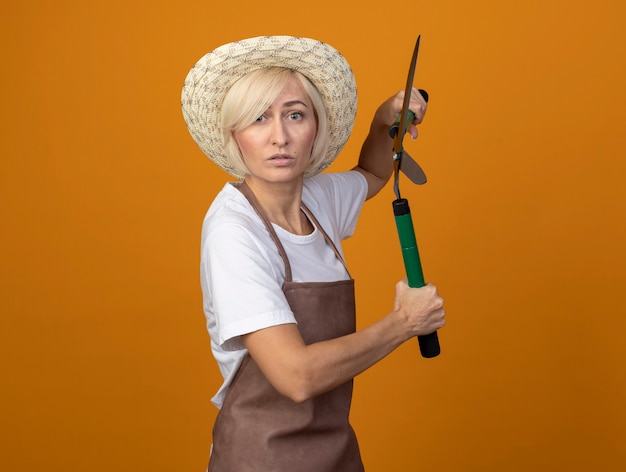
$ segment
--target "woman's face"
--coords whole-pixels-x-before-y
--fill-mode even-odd
[[[317,127],[314,108],[311,102],[298,79],[292,75],[281,92],[267,110],[253,123],[242,130],[233,133],[249,172],[247,178],[258,179],[273,183],[282,183],[302,179],[310,158]]]

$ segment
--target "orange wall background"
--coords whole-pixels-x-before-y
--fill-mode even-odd
[[[50,1],[3,2],[0,8],[1,88],[0,192],[2,265],[0,290],[1,440],[2,469],[13,471],[205,471],[215,409],[208,401],[221,382],[210,353],[202,312],[198,268],[200,225],[207,207],[228,178],[205,158],[187,133],[180,110],[180,90],[188,69],[207,51],[228,41],[264,34],[289,34],[319,38],[339,48],[354,68],[361,97],[354,132],[333,170],[352,167],[376,105],[403,87],[415,37],[423,35],[415,84],[430,91],[430,108],[417,142],[407,142],[407,150],[424,165],[430,182],[421,188],[402,181],[403,196],[409,198],[427,279],[437,284],[447,303],[448,324],[440,333],[443,355],[430,361],[419,357],[417,343],[409,343],[357,379],[352,416],[368,471],[620,471],[626,469],[625,283],[626,145],[626,8],[620,0],[421,2],[406,4],[318,1],[308,6],[272,1]],[[391,207],[393,192],[390,184],[364,211],[356,236],[344,245],[358,289],[359,324],[363,327],[391,309],[395,282],[404,276]]]

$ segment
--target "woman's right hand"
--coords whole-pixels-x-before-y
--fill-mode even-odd
[[[436,286],[429,284],[419,288],[410,288],[406,279],[396,283],[396,295],[394,303],[394,314],[399,317],[399,322],[403,324],[407,339],[417,336],[426,335],[432,333],[445,325],[445,311],[443,307],[444,300],[439,296]]]

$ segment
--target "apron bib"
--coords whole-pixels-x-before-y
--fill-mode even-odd
[[[355,434],[349,423],[349,415],[353,385],[352,380],[328,392],[299,404],[278,393],[267,380],[251,356],[246,355],[229,388],[213,428],[213,445],[208,472],[360,472],[364,471]],[[290,264],[285,251],[272,226],[246,184],[242,182],[240,189],[264,222],[285,264],[285,280],[283,291],[298,323],[298,328],[306,344],[316,343],[353,333],[356,329],[354,283],[353,279],[333,282],[293,282]],[[334,244],[305,205],[305,212],[341,261],[345,264]]]

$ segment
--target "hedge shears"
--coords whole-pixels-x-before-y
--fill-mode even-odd
[[[420,42],[420,36],[418,36],[415,46],[409,70],[402,109],[399,120],[390,127],[389,133],[393,140],[394,180],[393,186],[396,199],[393,203],[393,209],[409,287],[423,287],[425,283],[411,215],[408,200],[400,197],[399,180],[401,170],[413,183],[420,185],[426,183],[426,177],[420,166],[403,149],[403,139],[409,126],[415,118],[415,114],[408,109],[412,90]],[[439,339],[436,331],[428,335],[418,336],[421,355],[426,358],[436,357],[440,352]],[[424,99],[428,102],[428,94],[423,90],[419,90]]]

